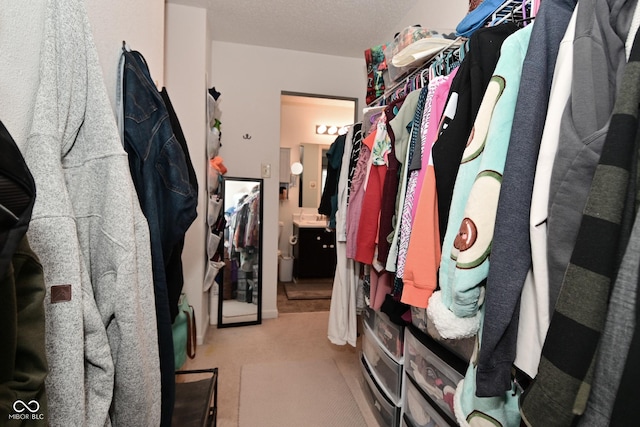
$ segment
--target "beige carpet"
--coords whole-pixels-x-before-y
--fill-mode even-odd
[[[366,423],[351,392],[333,359],[275,362],[250,364],[243,366],[241,375],[239,419],[239,427],[318,427],[335,426],[366,427]]]
[[[292,300],[313,299],[331,299],[333,284],[333,279],[317,279],[313,280],[309,279],[307,280],[284,283],[285,291],[288,299]]]
[[[264,319],[262,325],[220,329],[211,326],[207,332],[204,345],[198,346],[196,359],[187,361],[184,369],[219,367],[218,427],[238,427],[239,408],[245,404],[240,399],[241,371],[245,365],[262,363],[330,359],[334,360],[353,396],[364,418],[371,427],[378,426],[374,415],[365,397],[359,363],[360,337],[358,341],[358,348],[347,346],[338,346],[331,344],[327,337],[328,311],[282,314],[276,319]],[[343,423],[328,427],[350,427]]]

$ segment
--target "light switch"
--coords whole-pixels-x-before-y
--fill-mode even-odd
[[[263,163],[262,165],[261,163],[261,174],[262,178],[270,178],[271,176],[271,164],[267,164]]]

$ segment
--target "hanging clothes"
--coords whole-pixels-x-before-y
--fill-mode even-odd
[[[483,291],[490,264],[490,253],[501,181],[509,142],[524,60],[529,43],[533,26],[529,25],[508,37],[502,45],[500,57],[475,121],[473,135],[464,154],[454,189],[449,234],[458,223],[458,230],[451,247],[443,247],[443,252],[450,249],[449,256],[442,257],[441,272],[446,258],[450,259],[448,268],[445,272],[446,278],[441,284],[443,295],[448,286],[452,289],[452,294],[450,310],[458,317],[476,317],[480,324],[476,339],[479,350],[472,359],[463,382],[455,393],[459,403],[456,413],[464,416],[464,420],[472,425],[474,417],[489,416],[500,421],[502,425],[518,425],[520,420],[518,408],[519,391],[514,382],[510,381],[508,390],[497,396],[485,396],[477,388],[477,361],[483,345],[482,340],[485,326],[484,317]],[[464,200],[464,215],[459,216],[457,204]]]
[[[384,181],[381,194],[380,209],[380,214],[377,238],[377,261],[384,269],[390,248],[393,229],[393,222],[399,183],[401,165],[395,149],[396,143],[400,145],[400,150],[405,153],[404,148],[408,140],[408,132],[406,128],[406,122],[412,119],[406,119],[406,115],[413,117],[418,94],[414,92],[409,99],[409,104],[403,109],[404,103],[408,100],[407,96],[400,97],[391,103],[385,111],[386,121],[386,129],[389,143],[386,157],[386,169],[384,173]],[[400,113],[402,118],[393,124],[392,122]]]
[[[160,420],[160,378],[148,226],[140,208],[103,80],[102,73],[83,1],[48,0],[47,4],[39,81],[33,120],[28,139],[21,148],[35,181],[38,193],[27,235],[32,248],[42,263],[46,288],[45,302],[47,355],[49,370],[46,381],[50,425],[150,425],[158,425]]]
[[[446,77],[440,76],[429,82],[429,90],[433,91],[431,113],[426,124],[426,132],[422,135],[425,147],[423,151],[422,165],[418,175],[416,189],[416,198],[412,207],[412,229],[407,250],[404,269],[401,302],[420,308],[425,309],[430,296],[437,286],[437,269],[440,263],[441,251],[439,232],[435,176],[431,151],[441,125],[440,120],[443,114],[447,98],[456,69],[452,74]]]
[[[439,271],[439,290],[429,303],[427,310],[430,319],[443,337],[451,339],[467,338],[476,335],[481,320],[479,307],[483,300],[483,278],[488,268],[487,260],[493,232],[492,207],[497,201],[502,169],[507,146],[513,109],[518,93],[522,55],[521,43],[528,44],[528,33],[518,33],[506,46],[501,43],[502,49],[509,54],[500,57],[494,70],[477,113],[466,147],[462,155],[451,200],[447,230],[444,240]],[[499,113],[494,115],[494,111],[501,100]],[[501,98],[508,86],[507,97]],[[482,34],[480,29],[476,34]]]
[[[637,361],[630,352],[633,335],[638,333],[637,320],[637,296],[640,259],[640,222],[637,213],[631,233],[625,231],[621,220],[619,235],[621,240],[629,236],[628,244],[622,241],[619,247],[623,249],[623,255],[611,293],[608,305],[608,313],[598,348],[598,354],[592,387],[585,412],[578,422],[578,426],[584,427],[598,425],[615,425],[611,418],[619,416],[623,422],[619,425],[632,425],[636,418],[637,395],[632,388],[626,389],[620,386],[622,381],[638,381],[638,376],[624,370],[629,361]],[[607,185],[606,191],[616,192],[619,197],[633,195],[632,199],[624,203],[626,209],[636,210],[634,202],[638,189],[636,183],[638,170],[636,165],[638,149],[638,123],[640,95],[640,37],[636,36],[636,41],[626,68],[603,151],[594,180],[596,184],[606,178],[607,169],[617,171],[621,178],[628,177],[613,185]],[[614,159],[612,145],[616,145],[619,155]],[[625,186],[628,190],[626,195],[620,194]],[[607,203],[609,210],[614,205]],[[630,406],[629,398],[634,399]]]
[[[561,127],[561,140],[552,175],[548,241],[550,283],[553,287],[554,267],[558,268],[563,249],[553,246],[557,233],[569,240],[573,247],[544,345],[537,378],[522,402],[523,417],[535,425],[566,425],[572,423],[575,416],[584,413],[591,386],[594,359],[605,319],[611,278],[617,269],[619,211],[624,204],[626,187],[610,174],[597,168],[597,155],[606,147],[600,159],[605,164],[612,161],[608,150],[613,148],[615,164],[620,170],[629,169],[623,162],[631,160],[614,144],[625,141],[616,135],[607,136],[607,128],[614,98],[626,60],[624,44],[635,3],[622,1],[604,3],[581,0],[576,23],[576,39],[574,59],[574,85],[563,118],[573,125]],[[568,173],[560,186],[556,172],[578,172],[583,181],[577,181]],[[574,210],[584,207],[584,212],[577,221],[578,230],[572,234]],[[601,70],[591,68],[593,60],[599,62],[607,60],[610,66]],[[589,84],[590,92],[579,84],[591,77],[596,85]],[[571,191],[573,205],[568,209],[566,191]],[[563,222],[561,231],[551,225],[558,227],[558,214],[562,214]],[[589,142],[587,149],[582,145],[586,137]],[[569,159],[572,167],[564,170]],[[585,187],[588,197],[581,198]],[[589,190],[590,178],[596,174]],[[598,104],[588,108],[587,102]],[[576,294],[585,297],[577,301]],[[552,253],[556,255],[552,264]],[[591,163],[595,155],[596,163]]]
[[[428,159],[430,155],[430,146],[426,147],[426,134],[431,111],[435,88],[435,84],[431,81],[428,86],[423,88],[420,96],[425,98],[423,102],[418,101],[418,107],[414,118],[413,129],[411,134],[413,149],[413,154],[410,156],[411,160],[407,168],[409,174],[406,185],[407,189],[399,220],[399,233],[397,255],[396,270],[397,282],[401,281],[404,276],[406,261],[406,256],[408,249],[413,223],[414,204],[418,196],[418,178],[424,162],[424,168],[426,164],[423,160],[423,156]],[[444,81],[444,78],[437,78],[436,80]],[[418,114],[420,114],[420,119],[416,121]],[[397,295],[402,293],[399,289]]]
[[[510,139],[497,209],[490,268],[486,284],[499,299],[493,298],[486,300],[485,323],[492,331],[483,338],[483,350],[477,377],[478,387],[482,389],[484,394],[501,395],[508,386],[517,343],[519,307],[522,289],[531,261],[529,226],[531,195],[541,137],[544,125],[544,114],[532,114],[532,112],[546,112],[555,64],[560,44],[576,4],[576,0],[545,0],[539,10],[524,63],[519,93],[524,94],[516,101],[512,132]],[[484,366],[486,360],[492,361],[485,373]]]
[[[168,294],[169,308],[172,324],[178,313],[178,302],[183,289],[184,279],[182,264],[182,254],[184,246],[185,236],[181,236],[169,251],[165,266]],[[174,109],[166,88],[162,88],[160,94],[167,110],[171,125],[171,128],[183,152],[188,176],[188,181],[192,188],[194,193],[198,194],[198,184],[196,175],[189,152],[187,143],[178,118],[177,114]]]
[[[355,347],[357,340],[357,321],[356,302],[357,288],[359,281],[359,264],[346,256],[346,233],[347,204],[352,150],[354,145],[354,137],[361,138],[360,126],[353,126],[344,137],[344,147],[341,161],[337,188],[336,203],[336,250],[337,262],[332,291],[328,327],[328,338],[333,344],[340,345],[348,344]]]
[[[359,219],[362,214],[362,208],[364,197],[367,172],[371,165],[369,161],[371,157],[371,150],[376,133],[371,133],[363,139],[351,182],[349,203],[347,207],[347,215],[346,230],[347,234],[346,243],[346,256],[351,259],[355,259],[357,247],[357,236],[360,223]]]
[[[26,234],[34,206],[36,189],[33,178],[20,151],[4,125],[0,122],[0,212],[0,326],[0,341],[3,345],[0,357],[0,420],[10,420],[19,413],[12,407],[15,401],[32,402],[38,402],[37,414],[43,418],[26,421],[31,425],[44,427],[48,425],[47,397],[45,387],[45,380],[48,370],[45,343],[45,316],[44,309],[45,291],[44,276],[40,262],[29,246]]]
[[[189,171],[184,151],[175,137],[166,106],[151,77],[145,60],[139,52],[123,49],[122,57],[124,61],[123,86],[124,147],[128,155],[130,171],[142,210],[148,222],[151,248],[155,302],[162,388],[162,409],[161,426],[167,426],[171,423],[175,394],[175,374],[171,313],[169,306],[169,290],[167,280],[167,265],[171,258],[171,253],[184,237],[187,230],[196,218],[197,194],[189,180]]]
[[[618,86],[626,63],[624,45],[635,5],[635,1],[617,1],[610,0],[605,3],[593,5],[589,2],[581,2],[576,25],[576,34],[574,46],[574,75],[571,96],[563,115],[559,145],[554,161],[550,185],[547,254],[549,267],[550,305],[555,305],[576,239],[591,180],[603,145]]]
[[[395,272],[396,268],[398,237],[398,228],[401,208],[404,203],[408,170],[408,161],[411,151],[410,142],[417,108],[421,100],[423,108],[426,97],[426,88],[425,91],[417,90],[409,93],[397,114],[389,121],[394,137],[392,141],[392,156],[388,157],[394,159],[393,163],[390,161],[386,176],[381,211],[381,226],[379,231],[378,260],[388,272]],[[425,94],[421,99],[421,93]],[[422,109],[419,113],[420,117]]]
[[[3,154],[0,161],[0,209],[0,278],[5,278],[15,250],[20,244],[21,239],[26,233],[30,222],[34,204],[36,190],[33,177],[18,147],[4,124],[0,121],[0,150]]]
[[[355,162],[351,161],[354,149],[359,150],[361,142],[361,124],[356,124],[350,128],[345,136],[345,140],[342,159],[340,165],[338,184],[336,216],[336,241],[346,242],[347,230],[347,221],[348,203],[351,183],[355,166]]]
[[[391,149],[390,141],[387,132],[386,119],[386,115],[383,115],[378,122],[372,149],[371,150],[371,165],[368,176],[366,179],[365,192],[362,204],[362,211],[359,222],[355,260],[364,264],[373,265],[376,252],[376,247],[378,235],[382,194],[387,168],[387,156]],[[381,266],[375,266],[378,271],[382,270]],[[390,106],[386,108],[394,108]]]
[[[346,136],[340,134],[331,145],[326,155],[328,160],[327,169],[327,174],[323,192],[318,210],[318,213],[329,217],[329,228],[335,229],[336,225],[336,220],[338,183]]]
[[[498,59],[500,46],[507,37],[518,29],[516,24],[509,23],[495,27],[482,28],[476,31],[469,40],[469,52],[465,57],[452,83],[449,101],[454,107],[448,105],[446,109],[454,109],[455,115],[443,129],[432,149],[436,179],[438,203],[438,215],[440,226],[440,235],[443,240],[447,227],[453,189],[463,151],[469,138],[474,120]]]
[[[564,37],[560,43],[552,83],[544,128],[541,139],[531,198],[530,225],[531,266],[525,280],[519,302],[519,318],[517,318],[517,337],[510,332],[509,339],[517,339],[514,365],[530,378],[536,376],[542,349],[551,317],[547,261],[547,221],[549,194],[549,183],[558,144],[562,114],[570,95],[573,72],[573,46],[576,16],[579,5],[576,5]],[[506,289],[498,288],[498,292],[487,296],[487,305],[501,307],[505,300]],[[493,350],[488,344],[481,353],[481,364],[484,370],[485,360],[492,364]],[[501,318],[490,320],[497,325],[507,320],[501,310],[491,311],[491,315]],[[491,282],[491,286],[500,286],[500,283]],[[508,371],[505,366],[502,370],[502,376]],[[486,374],[493,376],[493,369]],[[496,330],[501,331],[497,326]]]

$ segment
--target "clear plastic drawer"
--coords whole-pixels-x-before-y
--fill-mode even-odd
[[[454,397],[455,391],[458,383],[463,379],[463,375],[440,358],[410,332],[406,334],[405,371],[416,383],[451,419],[455,419],[453,407]]]
[[[385,427],[395,427],[399,425],[400,412],[400,408],[396,406],[385,397],[377,387],[365,362],[364,358],[361,358],[361,367],[364,379],[363,383],[363,388],[366,400],[368,401],[380,426]]]
[[[362,342],[362,348],[364,356],[378,383],[386,392],[387,396],[396,403],[400,402],[402,379],[402,365],[390,358],[385,351],[380,348],[379,344],[368,327],[364,326],[364,334]]]
[[[418,388],[410,378],[407,378],[405,387],[404,414],[403,418],[407,418],[407,424],[416,427],[448,427],[456,424],[446,421],[444,417],[440,415],[425,396]]]

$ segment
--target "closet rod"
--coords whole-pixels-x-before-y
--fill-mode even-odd
[[[396,83],[389,88],[385,89],[385,93],[367,105],[370,106],[374,106],[379,105],[380,102],[393,93],[402,86],[407,84],[411,79],[426,69],[437,59],[442,55],[443,55],[453,48],[458,48],[461,42],[465,40],[463,37],[458,37],[449,44],[441,49],[432,57],[422,65],[403,78],[403,80]]]
[[[509,20],[513,21],[517,19],[528,19],[527,12],[531,15],[531,0],[508,0],[499,7],[491,16],[489,23],[490,26],[495,26],[508,21]]]

